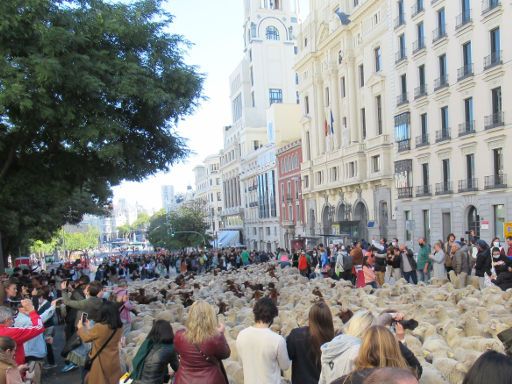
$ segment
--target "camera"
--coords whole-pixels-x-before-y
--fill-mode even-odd
[[[418,323],[416,320],[412,319],[404,320],[396,321],[392,322],[394,323],[400,323],[403,327],[405,330],[409,330],[412,331],[417,328],[418,324]]]

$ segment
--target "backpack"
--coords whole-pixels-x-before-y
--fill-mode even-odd
[[[346,271],[352,270],[353,266],[353,262],[352,258],[348,253],[344,253],[343,256],[343,269]]]

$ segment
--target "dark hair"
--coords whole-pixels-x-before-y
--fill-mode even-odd
[[[94,281],[89,284],[88,292],[90,296],[95,297],[100,293],[103,288],[103,285],[98,281]]]
[[[90,283],[90,279],[89,276],[85,275],[82,275],[78,280],[78,285],[85,285]]]
[[[447,236],[447,240],[445,241],[449,242],[451,237],[453,237],[453,238],[455,242],[456,238],[455,234],[451,233]]]
[[[373,370],[369,376],[363,381],[363,384],[395,384],[404,380],[408,379],[409,380],[414,379],[418,382],[416,377],[410,370],[399,368],[393,368],[387,367]]]
[[[309,312],[309,330],[312,348],[311,350],[314,363],[316,364],[318,368],[321,368],[321,345],[332,340],[334,336],[334,328],[332,314],[328,305],[322,300],[312,305]]]
[[[162,320],[156,320],[153,325],[147,337],[150,340],[156,344],[173,344],[174,335],[173,330],[171,325],[168,321]]]
[[[512,384],[512,358],[492,350],[484,353],[477,359],[466,375],[462,384],[485,384],[489,383]]]
[[[14,340],[12,338],[5,336],[0,336],[0,350],[2,351],[13,350],[16,348],[16,344]]]
[[[491,254],[495,252],[501,253],[501,251],[499,247],[493,247],[491,253]]]
[[[274,318],[278,315],[278,309],[272,300],[268,297],[264,297],[257,301],[253,309],[253,313],[255,318],[255,322],[272,323]]]
[[[51,291],[49,286],[42,286],[38,291],[38,296],[42,297],[46,300],[50,301],[50,297]]]
[[[119,310],[118,309],[118,305],[112,302],[107,301],[103,301],[100,308],[99,313],[99,319],[100,317],[99,323],[108,325],[110,329],[114,330],[122,327],[122,322],[120,316]]]

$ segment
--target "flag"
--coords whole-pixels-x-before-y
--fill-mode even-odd
[[[324,133],[326,137],[328,134],[328,124],[326,119],[324,119]]]
[[[334,120],[332,110],[330,112],[330,133],[333,134],[334,134]]]

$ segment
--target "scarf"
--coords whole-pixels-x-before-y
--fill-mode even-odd
[[[132,369],[131,378],[137,380],[141,378],[142,372],[144,367],[144,363],[146,358],[151,351],[154,345],[155,345],[153,341],[146,339],[141,345],[138,350],[132,362]]]

